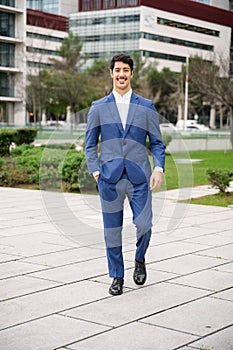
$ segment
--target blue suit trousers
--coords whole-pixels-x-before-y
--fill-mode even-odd
[[[145,262],[145,255],[150,242],[152,223],[152,196],[146,177],[144,182],[140,184],[132,184],[129,180],[127,174],[124,170],[118,183],[110,183],[105,181],[100,174],[98,181],[98,185],[102,209],[104,228],[104,235],[108,262],[109,276],[114,278],[117,277],[124,277],[124,263],[122,251],[122,239],[123,217],[123,211],[125,198],[127,197],[133,214],[133,222],[136,227],[136,248],[135,259],[140,262]]]

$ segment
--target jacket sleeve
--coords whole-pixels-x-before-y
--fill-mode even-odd
[[[92,173],[99,170],[98,146],[99,137],[100,133],[100,127],[98,110],[98,106],[97,106],[93,103],[89,111],[87,118],[87,127],[86,131],[85,148],[86,161],[89,172]]]
[[[165,147],[163,143],[160,129],[159,124],[158,114],[154,106],[152,101],[151,100],[151,105],[149,109],[148,110],[148,126],[147,126],[149,141],[150,149],[152,154],[154,167],[161,167],[164,171],[165,159]]]

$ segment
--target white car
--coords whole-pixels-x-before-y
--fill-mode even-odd
[[[162,133],[166,132],[168,133],[172,133],[177,131],[177,128],[171,123],[161,123],[160,125],[160,129]]]
[[[205,126],[204,124],[200,124],[195,121],[197,120],[186,120],[185,123],[185,129],[184,126],[184,120],[179,120],[176,125],[178,131],[198,131],[202,132],[202,131],[206,132],[210,130],[209,127]]]

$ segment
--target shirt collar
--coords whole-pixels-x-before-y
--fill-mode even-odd
[[[113,93],[115,100],[117,103],[120,102],[122,102],[129,103],[131,98],[132,93],[132,89],[131,89],[126,93],[122,96],[115,90],[113,89],[112,93]]]

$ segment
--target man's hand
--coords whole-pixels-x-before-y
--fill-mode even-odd
[[[163,173],[159,171],[153,171],[151,176],[150,179],[150,190],[154,190],[159,188],[161,186],[162,182]]]
[[[98,183],[99,174],[98,174],[94,176],[95,181]]]

